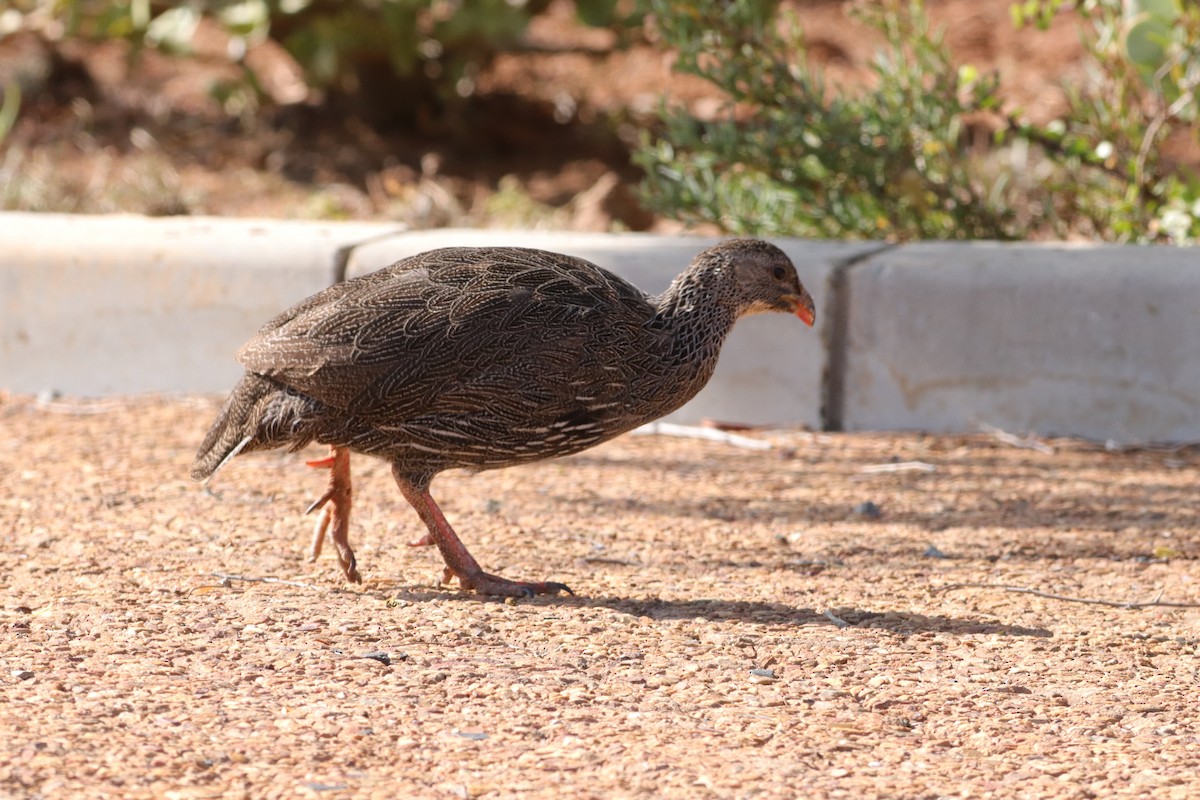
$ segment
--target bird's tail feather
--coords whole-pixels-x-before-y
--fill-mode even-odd
[[[244,450],[276,446],[284,442],[267,441],[263,424],[266,410],[283,388],[266,377],[247,372],[232,391],[206,436],[194,460],[190,473],[193,480],[206,481],[231,459]]]
[[[198,480],[203,480],[205,484],[227,463],[236,456],[249,444],[253,441],[253,436],[247,435],[242,439],[206,474],[198,474],[198,469],[196,465],[193,466],[192,477]]]

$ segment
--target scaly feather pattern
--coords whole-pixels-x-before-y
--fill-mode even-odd
[[[387,459],[403,489],[408,481],[418,505],[433,475],[447,468],[490,469],[577,452],[675,410],[694,396],[711,377],[724,339],[740,316],[761,311],[791,311],[812,324],[813,306],[787,257],[773,245],[753,240],[733,240],[701,252],[661,296],[651,297],[614,274],[575,257],[525,248],[445,248],[412,256],[377,272],[330,287],[272,319],[237,354],[246,371],[206,438],[192,468],[193,478],[206,479],[234,453],[280,447],[297,449],[312,442]]]

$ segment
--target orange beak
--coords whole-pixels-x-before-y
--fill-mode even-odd
[[[807,325],[811,327],[815,324],[815,308],[812,299],[806,294],[788,294],[783,296],[782,299],[787,305],[788,309]]]

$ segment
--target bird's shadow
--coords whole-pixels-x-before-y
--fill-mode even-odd
[[[998,634],[1007,636],[1052,637],[1053,633],[1046,628],[1015,625],[994,621],[896,611],[877,612],[851,608],[833,608],[823,611],[773,602],[704,599],[673,600],[574,595],[553,597],[539,597],[517,601],[547,610],[573,608],[604,608],[633,616],[656,620],[702,619],[717,622],[731,620],[766,625],[819,625],[850,629],[876,629],[903,636],[926,632],[946,633],[960,635]],[[419,603],[436,601],[471,602],[489,604],[506,602],[499,598],[491,598],[445,590],[440,591],[398,587],[395,591],[386,593],[386,599]]]

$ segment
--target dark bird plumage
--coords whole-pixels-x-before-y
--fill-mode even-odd
[[[229,397],[196,456],[191,477],[203,481],[239,452],[284,447],[296,450],[314,441],[331,446],[331,457],[311,464],[331,468],[330,489],[312,508],[323,507],[314,542],[314,557],[329,527],[347,578],[359,580],[348,538],[350,490],[349,451],[388,459],[400,489],[430,530],[421,543],[437,543],[447,563],[447,574],[484,593],[515,595],[566,590],[561,584],[516,582],[483,573],[459,541],[427,491],[434,475],[448,468],[491,469],[578,452],[673,411],[693,397],[711,377],[723,341],[740,315],[785,310],[812,324],[813,305],[784,252],[758,240],[732,240],[702,251],[661,296],[651,297],[615,275],[579,258],[524,248],[446,248],[416,255],[372,274],[334,285],[272,319],[237,354],[247,371]]]

